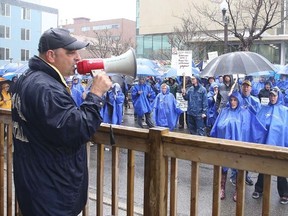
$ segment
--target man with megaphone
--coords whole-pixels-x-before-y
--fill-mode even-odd
[[[111,87],[112,83],[104,71],[94,77],[90,90],[82,104],[78,109],[63,78],[74,74],[76,63],[81,60],[78,50],[87,47],[88,43],[82,42],[71,36],[68,30],[58,28],[51,28],[43,33],[39,42],[39,56],[32,57],[29,61],[29,68],[19,79],[16,83],[14,89],[12,103],[13,136],[14,148],[14,178],[16,195],[23,216],[54,215],[78,215],[85,205],[87,200],[88,178],[86,143],[95,132],[102,122],[100,111],[103,104],[102,97]]]

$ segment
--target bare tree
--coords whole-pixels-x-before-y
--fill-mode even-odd
[[[134,47],[134,44],[133,44],[131,39],[125,40],[123,40],[122,35],[117,36],[113,35],[112,31],[110,31],[107,29],[99,31],[93,31],[95,32],[95,36],[94,40],[90,41],[90,46],[87,47],[88,51],[90,52],[93,57],[102,58],[107,58],[112,56],[116,56],[120,55],[128,50],[129,47]]]
[[[174,27],[174,29],[173,33],[169,34],[168,37],[168,41],[171,46],[176,48],[179,50],[193,50],[193,59],[197,60],[198,59],[204,59],[206,46],[207,44],[206,38],[200,33],[199,28],[199,22],[198,22],[190,16],[184,17],[180,17],[176,16],[181,20],[181,26],[179,27]],[[187,13],[191,15],[193,13]],[[170,56],[171,58],[171,54],[170,52]],[[206,42],[205,44],[203,43]]]
[[[288,17],[284,15],[284,0],[225,0],[227,3],[227,13],[230,21],[228,30],[230,35],[234,35],[240,42],[239,50],[250,50],[252,45],[255,40],[262,38],[262,34],[268,30],[281,26],[281,23]],[[199,6],[199,4],[192,3],[191,7],[187,11],[187,15],[186,19],[195,26],[197,27],[198,31],[203,33],[212,38],[219,41],[222,40],[218,35],[218,32],[209,30],[202,24],[201,19],[199,19],[200,16],[205,18],[219,25],[224,26],[222,20],[219,15],[219,8],[210,8],[206,5]],[[193,6],[199,14],[192,13],[191,9]]]

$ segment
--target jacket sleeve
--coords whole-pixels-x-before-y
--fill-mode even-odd
[[[33,85],[26,95],[22,108],[33,130],[27,130],[28,135],[31,133],[30,139],[35,139],[34,142],[45,143],[48,145],[71,147],[77,147],[85,143],[90,139],[102,122],[102,118],[100,114],[100,110],[103,105],[103,102],[101,98],[91,93],[88,93],[86,98],[79,108],[75,104],[72,97],[62,85],[55,86],[55,83],[42,83],[39,80],[39,83]]]

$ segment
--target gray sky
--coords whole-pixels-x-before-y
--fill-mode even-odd
[[[77,1],[65,0],[41,0],[42,5],[43,5],[59,9],[59,24],[72,23],[72,19],[76,17],[85,17],[89,18],[93,21],[110,19],[119,18],[124,18],[136,21],[136,0],[81,0]]]

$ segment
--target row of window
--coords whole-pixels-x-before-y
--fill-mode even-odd
[[[10,58],[10,50],[11,49],[7,48],[0,47],[0,60],[9,60]],[[29,59],[29,50],[23,49],[21,49],[21,61],[28,61]]]
[[[0,14],[1,16],[5,16],[10,17],[11,15],[11,6],[9,4],[3,3],[1,1],[0,6]],[[30,20],[31,16],[31,10],[28,8],[26,8],[22,7],[21,10],[21,19],[26,20]]]
[[[8,26],[0,25],[0,38],[10,38],[10,27]],[[21,40],[30,40],[30,29],[21,28]]]
[[[92,26],[92,30],[102,30],[115,29],[119,29],[120,27],[120,25],[118,24],[113,24],[109,25],[102,25]],[[86,31],[90,31],[91,29],[91,27],[89,26],[83,26],[82,28],[81,26],[81,31],[85,32]]]

